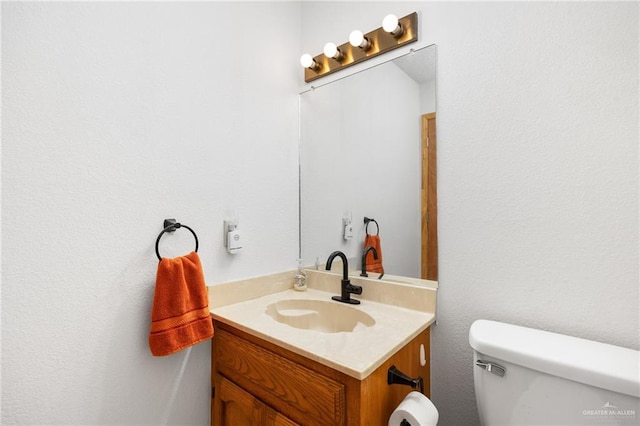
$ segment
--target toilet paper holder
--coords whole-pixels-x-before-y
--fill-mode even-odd
[[[414,379],[411,378],[396,368],[394,364],[388,369],[387,380],[388,385],[395,384],[407,385],[414,389],[418,389],[420,393],[424,394],[424,382],[422,377],[420,376]]]

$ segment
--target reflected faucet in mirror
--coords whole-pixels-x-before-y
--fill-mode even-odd
[[[331,271],[331,266],[335,257],[340,257],[343,264],[343,274],[341,282],[341,296],[333,296],[332,299],[343,303],[356,304],[360,304],[359,300],[349,298],[351,294],[355,294],[359,295],[362,294],[362,287],[360,286],[352,285],[348,277],[348,261],[346,255],[340,251],[333,251],[328,258],[326,264],[326,270]]]
[[[378,260],[378,253],[374,246],[367,246],[363,251],[361,261],[361,272],[360,276],[364,277],[368,277],[368,274],[366,270],[366,260],[367,254],[371,251],[373,252],[373,256],[375,260]]]

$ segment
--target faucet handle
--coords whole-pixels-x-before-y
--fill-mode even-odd
[[[347,293],[361,295],[362,293],[362,286],[353,285],[347,279],[347,282],[343,284]]]

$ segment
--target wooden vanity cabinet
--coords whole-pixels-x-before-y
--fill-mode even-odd
[[[211,421],[213,426],[231,425],[236,426],[248,426],[265,425],[273,426],[386,425],[393,410],[412,389],[407,386],[387,384],[387,370],[393,365],[411,377],[423,376],[426,394],[429,395],[430,383],[429,341],[429,328],[421,333],[363,380],[359,380],[317,362],[235,328],[223,322],[214,321],[215,333],[212,343],[212,381],[213,391]],[[426,365],[420,366],[420,345],[425,347]]]

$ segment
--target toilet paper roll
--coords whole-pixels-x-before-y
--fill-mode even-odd
[[[434,405],[426,396],[421,393],[416,391],[411,391],[392,413],[389,420],[388,426],[406,426],[406,422],[413,426],[436,426],[438,418],[438,412]],[[402,424],[403,420],[407,421]]]

